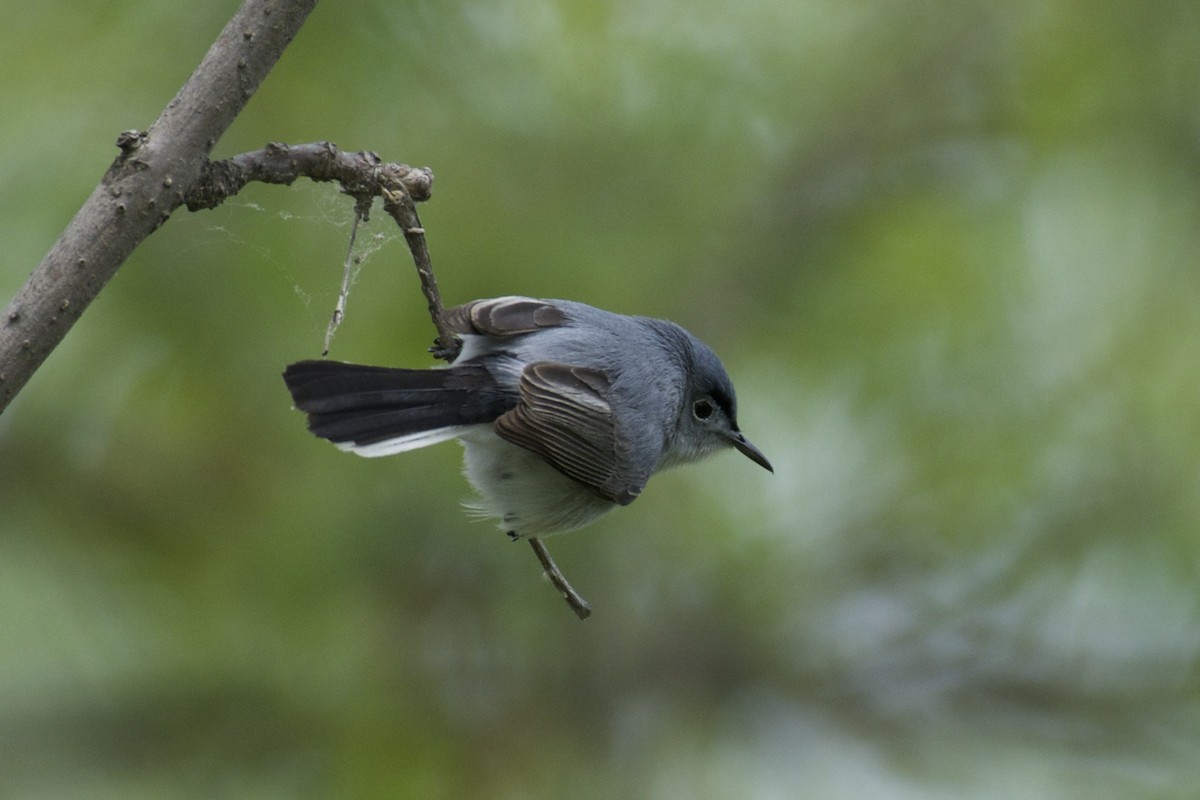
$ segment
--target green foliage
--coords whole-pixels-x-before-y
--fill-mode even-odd
[[[773,477],[732,455],[654,478],[640,501],[581,534],[549,541],[560,565],[597,611],[581,624],[540,579],[532,553],[457,508],[466,489],[452,444],[385,460],[356,459],[308,436],[278,377],[284,363],[318,354],[339,283],[352,206],[328,186],[252,187],[217,211],[177,215],[138,250],[0,422],[0,797],[874,797],[1187,798],[1199,791],[1200,525],[1200,296],[1196,111],[1200,106],[1200,14],[1192,4],[711,2],[430,2],[322,4],[214,155],[319,138],[435,169],[434,199],[420,210],[447,302],[519,292],[675,319],[714,345],[739,384],[742,425],[778,467]],[[0,120],[0,215],[7,221],[0,294],[11,296],[114,157],[116,133],[152,123],[234,9],[228,4],[5,4],[0,59],[7,110]],[[403,242],[379,211],[359,237],[363,259],[333,357],[420,367],[433,336]]]

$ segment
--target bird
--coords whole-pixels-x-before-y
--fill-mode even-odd
[[[740,432],[734,386],[716,353],[679,325],[660,319],[614,313],[569,300],[508,296],[473,301],[441,311],[442,323],[462,344],[449,366],[427,369],[370,366],[323,359],[292,362],[282,374],[295,408],[307,414],[308,430],[344,450],[368,457],[389,456],[457,438],[464,447],[464,472],[477,497],[466,503],[468,510],[495,520],[510,538],[543,537],[582,528],[612,510],[637,500],[653,473],[731,448],[773,473],[771,461]]]

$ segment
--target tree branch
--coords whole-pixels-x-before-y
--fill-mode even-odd
[[[529,542],[541,564],[545,575],[560,593],[571,608],[581,620],[587,618],[592,612],[591,606],[571,585],[556,564],[541,539],[537,537],[530,537]]]
[[[199,177],[211,149],[240,112],[301,27],[317,0],[245,0],[183,87],[146,132],[127,131],[118,138],[120,154],[56,242],[0,316],[0,413],[4,410],[134,250],[182,204],[186,193]]]
[[[435,357],[449,362],[454,360],[461,350],[462,344],[446,324],[442,314],[443,306],[424,236],[424,229],[417,214],[414,202],[416,198],[401,184],[398,191],[384,192],[384,208],[402,229],[416,266],[432,323],[437,331],[437,337],[434,346],[430,350]]]
[[[317,181],[337,181],[343,191],[368,209],[374,197],[385,196],[387,192],[405,191],[417,202],[430,199],[434,174],[429,168],[414,168],[404,164],[386,163],[374,152],[346,152],[327,141],[297,145],[271,143],[262,149],[241,154],[225,160],[203,162],[199,176],[185,193],[183,199],[190,211],[214,208],[252,182],[289,185],[302,176]]]

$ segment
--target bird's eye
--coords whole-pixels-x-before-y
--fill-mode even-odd
[[[693,413],[696,418],[702,420],[707,419],[713,415],[714,407],[711,402],[705,399],[695,401],[693,405]]]

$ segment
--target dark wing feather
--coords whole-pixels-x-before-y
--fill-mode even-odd
[[[544,328],[561,326],[565,321],[565,316],[561,310],[550,303],[527,297],[512,296],[490,299],[478,300],[442,311],[442,319],[453,332],[461,335],[468,334],[498,336],[502,337],[528,333]]]
[[[640,493],[649,476],[622,457],[623,448],[619,444],[616,425],[608,398],[611,381],[602,371],[551,362],[538,362],[525,367],[519,385],[521,399],[517,406],[499,417],[494,424],[497,435],[535,453],[561,472],[605,498],[622,505],[630,504]]]

